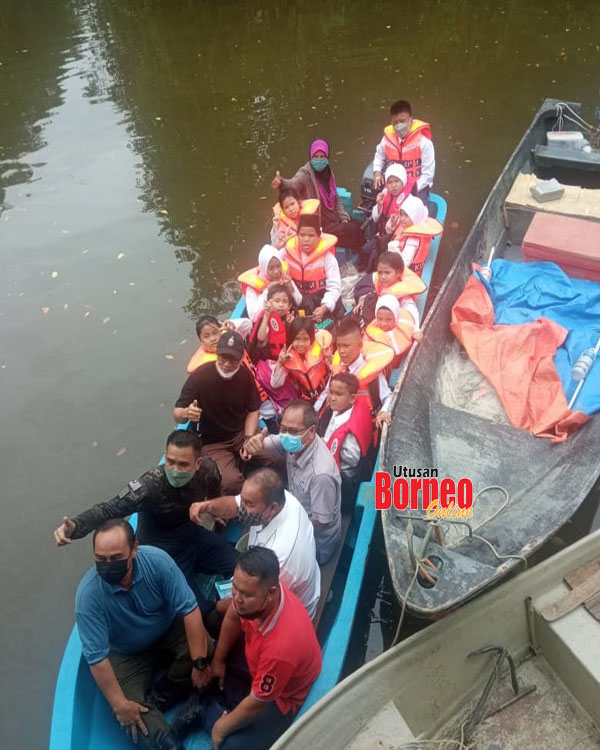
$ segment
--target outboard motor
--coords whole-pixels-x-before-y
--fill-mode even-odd
[[[370,212],[376,201],[377,191],[374,186],[373,169],[373,164],[371,161],[366,167],[363,173],[360,192],[361,199],[358,208],[366,212]]]

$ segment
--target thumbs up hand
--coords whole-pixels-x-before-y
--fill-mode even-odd
[[[281,176],[279,171],[277,171],[275,176],[272,181],[271,186],[274,190],[279,190],[281,186],[282,180]]]
[[[195,400],[187,407],[187,417],[189,421],[193,422],[197,422],[201,419],[202,410],[203,409],[199,408],[197,400]]]
[[[261,432],[251,437],[245,439],[244,445],[241,450],[241,455],[243,459],[245,453],[248,457],[247,460],[254,455],[260,452],[264,447],[264,442],[269,433],[268,428],[263,428]]]

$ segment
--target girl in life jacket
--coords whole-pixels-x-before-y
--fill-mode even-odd
[[[357,399],[359,380],[355,375],[346,372],[333,375],[330,381],[326,407],[320,415],[317,432],[322,437],[333,455],[343,480],[353,484],[363,480],[369,473],[370,448],[373,444],[373,423],[370,411],[365,399]]]
[[[385,294],[390,294],[398,299],[402,308],[406,308],[418,323],[419,316],[414,297],[426,290],[426,285],[417,274],[410,269],[405,268],[402,256],[398,253],[386,251],[379,258],[376,272],[364,276],[357,284],[354,291],[355,299],[357,303],[354,309],[354,313],[360,316],[365,324],[375,319],[375,309],[378,298]]]
[[[378,229],[377,235],[382,238],[386,233],[385,228],[388,221],[391,217],[399,212],[402,204],[411,191],[413,180],[408,180],[405,168],[401,164],[395,163],[389,165],[385,172],[386,187],[381,192],[377,194],[376,203],[373,207],[372,212],[372,218]]]
[[[264,245],[258,256],[259,265],[241,274],[237,277],[241,285],[246,304],[247,315],[251,322],[255,322],[259,314],[264,308],[268,286],[277,283],[287,283],[292,293],[294,304],[299,305],[303,297],[290,277],[288,263],[281,259],[285,252],[278,250],[270,245]]]
[[[317,333],[311,319],[304,317],[297,317],[287,326],[286,346],[281,352],[273,371],[270,383],[271,387],[278,388],[289,382],[296,388],[297,396],[312,403],[316,400],[326,387],[330,371],[329,362],[331,350],[331,334],[324,330]]]
[[[394,352],[395,356],[390,365],[391,370],[397,368],[403,355],[411,346],[413,341],[421,341],[423,336],[419,326],[419,313],[415,304],[402,306],[398,299],[392,295],[386,294],[378,298],[375,310],[375,319],[365,327],[364,334],[367,340],[377,342],[390,347]]]
[[[299,306],[308,315],[312,315],[313,321],[317,324],[328,318],[343,316],[345,311],[341,302],[341,280],[339,267],[335,254],[337,238],[333,235],[321,233],[320,220],[316,214],[305,214],[301,213],[298,223],[298,235],[289,239],[285,249],[285,260],[289,265],[290,275],[302,295],[302,300]]]
[[[286,327],[293,319],[292,307],[293,299],[289,287],[285,284],[274,284],[269,286],[264,309],[257,318],[249,338],[249,349],[251,357],[254,362],[261,360],[277,360],[281,351],[286,344]]]
[[[297,191],[292,188],[286,188],[279,191],[279,199],[273,208],[273,225],[271,231],[271,244],[278,249],[283,248],[289,239],[297,234],[297,224],[301,213],[319,215],[320,203],[318,199],[308,199],[301,201]]]
[[[189,361],[187,371],[190,373],[206,362],[212,361],[216,361],[216,348],[219,338],[225,330],[235,330],[245,338],[250,333],[251,327],[250,321],[246,318],[233,319],[222,322],[213,316],[205,316],[196,323],[196,332],[200,345]]]
[[[420,199],[410,194],[404,201],[398,214],[391,216],[386,225],[386,230],[393,235],[392,242],[388,243],[388,250],[401,253],[405,265],[420,276],[429,252],[431,241],[434,237],[442,233],[443,229],[442,225],[434,219],[429,217],[427,208]]]

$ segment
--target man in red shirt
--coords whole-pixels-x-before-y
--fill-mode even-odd
[[[272,550],[261,547],[252,547],[238,559],[233,578],[232,603],[225,616],[211,666],[212,675],[218,679],[220,693],[195,694],[173,722],[172,730],[180,739],[200,724],[210,732],[214,750],[267,750],[290,725],[305,699],[321,668],[321,653],[312,622],[305,608],[297,597],[279,581],[279,562]],[[232,674],[231,657],[242,631],[245,637],[244,651],[252,686],[241,693],[239,675]]]

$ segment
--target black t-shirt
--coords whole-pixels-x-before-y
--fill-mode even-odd
[[[215,361],[199,366],[186,380],[175,406],[179,408],[187,408],[195,399],[202,411],[199,425],[202,443],[209,444],[231,440],[243,429],[246,416],[250,412],[256,411],[260,408],[261,400],[252,375],[246,367],[242,366],[234,376],[228,380],[221,377],[216,369]]]

